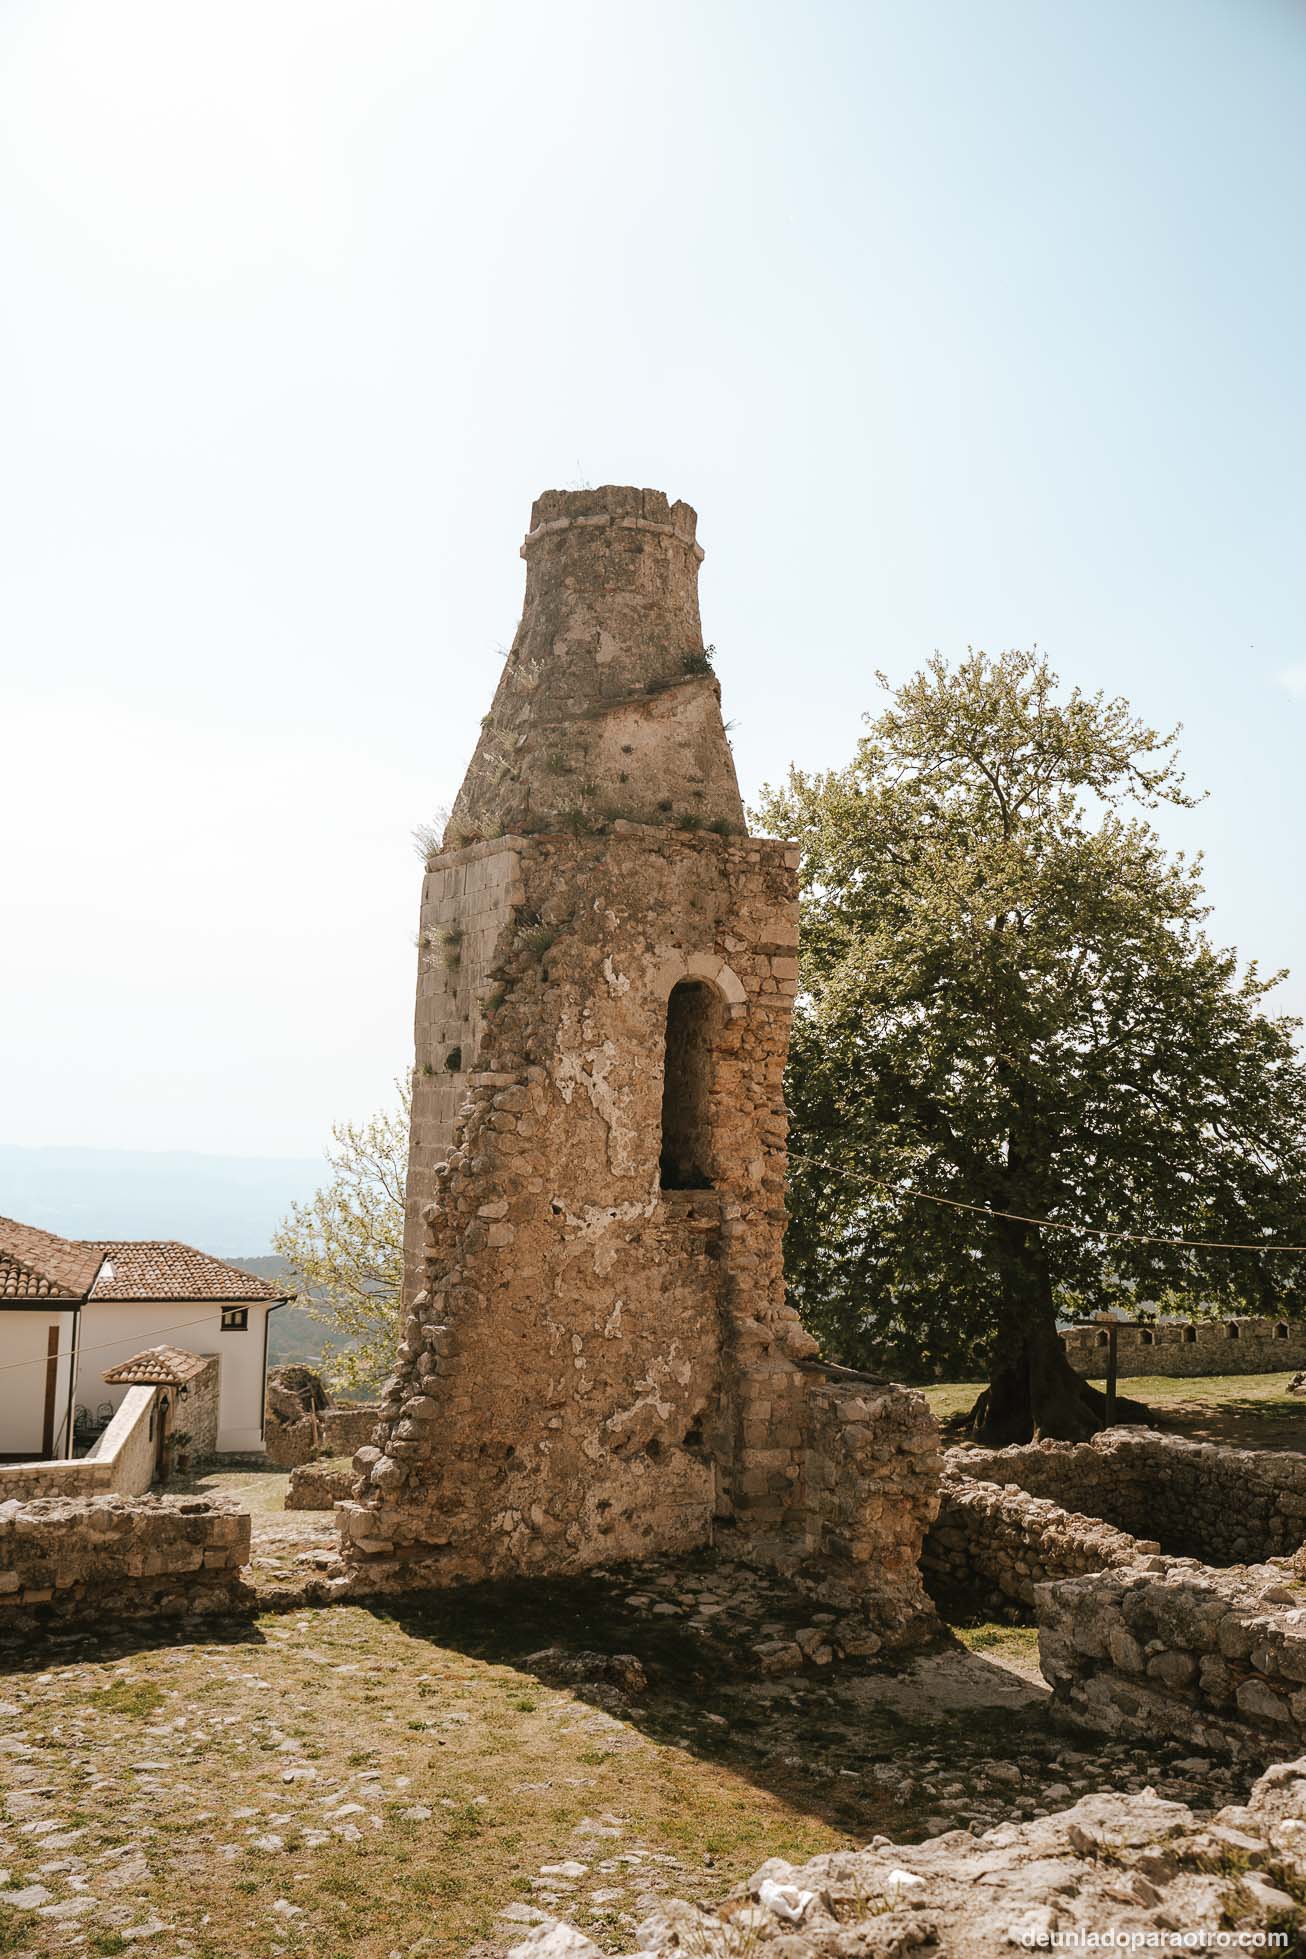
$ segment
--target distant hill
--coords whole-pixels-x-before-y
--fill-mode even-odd
[[[66,1147],[33,1148],[0,1144],[0,1214],[73,1239],[116,1238],[178,1239],[224,1259],[244,1271],[274,1280],[290,1276],[288,1262],[270,1253],[248,1251],[267,1244],[294,1202],[307,1201],[329,1175],[325,1159],[222,1156],[191,1152],[138,1152]],[[331,1328],[289,1303],[269,1316],[269,1364],[317,1361]],[[343,1348],[353,1343],[337,1337],[332,1344]]]
[[[306,1201],[329,1174],[324,1158],[241,1157],[184,1152],[140,1152],[61,1147],[36,1148],[0,1144],[0,1214],[73,1238],[176,1238],[222,1258],[238,1259],[252,1247],[267,1246],[277,1226],[295,1201]]]
[[[291,1362],[315,1363],[320,1359],[323,1342],[329,1339],[334,1349],[345,1350],[354,1344],[348,1337],[334,1334],[329,1326],[300,1307],[288,1304],[275,1310],[269,1317],[268,1346],[269,1366],[275,1366]],[[229,1257],[228,1262],[243,1271],[265,1278],[295,1282],[289,1262],[275,1255],[250,1257]]]

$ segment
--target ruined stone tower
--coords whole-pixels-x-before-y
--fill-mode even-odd
[[[528,570],[522,621],[439,853],[429,860],[422,899],[408,1213],[406,1329],[374,1446],[359,1453],[355,1502],[339,1507],[345,1561],[372,1586],[449,1584],[514,1572],[549,1572],[715,1544],[752,1561],[780,1566],[899,1632],[924,1611],[915,1565],[935,1477],[931,1427],[921,1399],[831,1375],[783,1297],[785,1125],[782,1079],[797,972],[796,851],[747,834],[715,676],[700,631],[694,510],[649,490],[609,487],[540,497],[522,551]]]

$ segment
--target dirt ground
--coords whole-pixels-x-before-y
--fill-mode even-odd
[[[1028,1630],[984,1625],[949,1635],[902,1666],[836,1662],[772,1679],[761,1675],[751,1645],[800,1625],[812,1609],[705,1556],[676,1567],[630,1567],[563,1583],[489,1587],[377,1610],[355,1605],[266,1611],[253,1623],[142,1637],[68,1635],[0,1672],[0,1743],[5,1789],[0,1841],[0,1953],[154,1953],[161,1959],[392,1959],[491,1959],[545,1912],[568,1916],[611,1953],[630,1948],[635,1927],[660,1896],[716,1899],[771,1854],[797,1860],[882,1833],[900,1841],[1065,1807],[1089,1788],[1143,1788],[1216,1805],[1242,1795],[1246,1781],[1177,1747],[1148,1752],[1063,1731],[1051,1721]],[[262,1578],[272,1592],[318,1554],[323,1519],[257,1519]],[[544,1649],[638,1655],[647,1686],[559,1685]]]

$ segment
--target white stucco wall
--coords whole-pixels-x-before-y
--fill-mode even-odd
[[[203,1356],[216,1355],[220,1362],[218,1451],[225,1453],[260,1452],[263,1447],[264,1364],[266,1305],[250,1303],[246,1332],[222,1330],[220,1306],[173,1301],[130,1302],[92,1301],[83,1309],[76,1399],[93,1413],[98,1405],[109,1400],[117,1407],[129,1390],[104,1383],[104,1371],[151,1345],[168,1344]],[[184,1403],[173,1426],[185,1428]]]
[[[0,1455],[25,1455],[37,1460],[42,1454],[49,1328],[57,1324],[60,1329],[60,1359],[57,1371],[54,1417],[54,1453],[61,1453],[66,1415],[74,1314],[54,1306],[49,1310],[0,1310]]]

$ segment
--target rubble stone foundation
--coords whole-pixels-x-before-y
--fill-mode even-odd
[[[1158,1540],[1165,1552],[1223,1566],[1292,1553],[1306,1538],[1306,1456],[1273,1450],[1242,1450],[1158,1434],[1146,1429],[1121,1427],[1105,1430],[1086,1443],[1039,1442],[993,1450],[965,1447],[948,1451],[948,1471],[973,1480],[1014,1486],[1073,1511],[1100,1518],[1133,1536]]]
[[[1069,1512],[1045,1498],[1031,1496],[1019,1488],[969,1479],[950,1472],[941,1483],[939,1513],[925,1540],[921,1569],[931,1596],[941,1606],[968,1608],[1032,1619],[1038,1586],[1054,1579],[1074,1577],[1133,1562],[1160,1549],[1157,1541],[1140,1540],[1094,1517]]]

